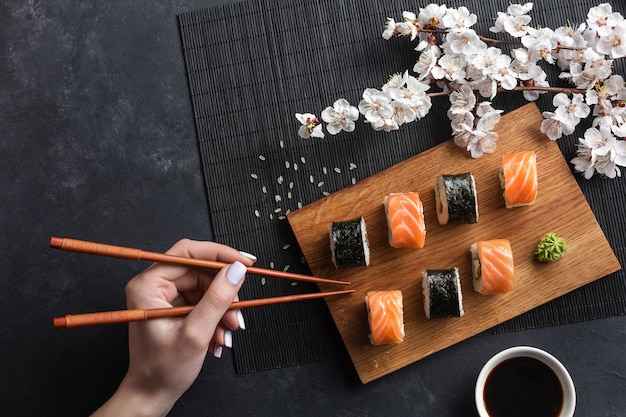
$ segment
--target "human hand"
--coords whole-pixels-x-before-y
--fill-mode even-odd
[[[120,386],[112,398],[93,415],[111,415],[122,416],[145,409],[146,415],[165,415],[179,398],[191,385],[198,375],[208,351],[219,358],[223,346],[231,347],[233,330],[244,327],[243,317],[240,311],[228,310],[243,282],[247,266],[251,266],[254,261],[253,257],[226,246],[211,242],[201,242],[184,239],[175,244],[167,253],[173,255],[215,260],[231,264],[218,272],[159,263],[154,264],[128,282],[126,289],[128,309],[164,308],[192,304],[196,306],[186,318],[169,318],[129,323],[129,369]]]

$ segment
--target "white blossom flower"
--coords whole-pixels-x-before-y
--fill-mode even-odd
[[[391,118],[394,112],[390,104],[391,100],[390,96],[384,92],[373,88],[368,88],[363,93],[363,97],[358,106],[360,113],[364,115],[368,122],[372,123],[374,125],[378,125],[382,122]]]
[[[604,36],[601,36],[595,46],[596,50],[601,53],[612,57],[613,58],[620,58],[626,56],[626,20],[621,20],[610,33]]]
[[[592,155],[597,156],[605,156],[611,152],[616,142],[616,138],[611,134],[610,130],[602,127],[600,129],[592,127],[592,128],[587,129],[584,135],[584,142],[592,151]]]
[[[382,36],[384,39],[388,40],[395,35],[396,31],[396,23],[394,19],[392,18],[387,18],[387,19],[384,30]]]
[[[466,29],[474,25],[477,21],[477,16],[469,11],[466,7],[461,6],[457,9],[451,8],[447,9],[447,11],[442,20],[443,26],[446,28],[454,30],[462,29]]]
[[[424,8],[420,7],[420,11],[418,15],[418,20],[420,27],[430,29],[443,28],[442,23],[444,17],[446,13],[447,9],[446,5],[429,4]]]
[[[626,140],[617,140],[614,146],[615,156],[614,162],[615,160],[616,165],[623,166],[621,167],[626,167]]]
[[[322,120],[327,123],[327,130],[331,135],[335,135],[343,130],[350,132],[354,131],[355,127],[355,122],[359,116],[359,112],[357,108],[351,105],[347,100],[341,98],[336,100],[332,107],[328,107],[321,113]]]
[[[458,90],[454,91],[450,94],[449,99],[451,104],[450,111],[454,114],[463,113],[468,112],[473,110],[476,104],[476,97],[470,85],[468,84],[463,84]]]
[[[557,93],[553,99],[553,105],[557,107],[556,109],[554,118],[565,124],[577,126],[581,119],[585,118],[589,115],[591,108],[584,102],[584,98],[582,94],[573,94],[571,99],[564,93]]]
[[[575,126],[571,124],[566,124],[555,118],[555,113],[546,111],[542,113],[544,120],[543,120],[540,128],[541,132],[547,135],[550,140],[556,140],[560,138],[564,135],[569,135],[573,133],[575,129]]]
[[[584,143],[584,139],[579,138],[579,143],[577,146],[577,156],[573,158],[570,162],[574,165],[574,169],[578,172],[583,173],[585,179],[590,179],[593,175],[595,171],[595,159],[592,155],[591,148]]]
[[[413,69],[413,71],[420,75],[417,79],[428,82],[432,70],[437,63],[437,57],[435,52],[432,48],[428,49],[421,53]]]
[[[474,30],[470,29],[461,29],[461,30],[449,32],[446,36],[446,40],[451,51],[456,54],[471,55],[477,51],[481,43],[482,43]]]
[[[511,64],[512,60],[509,56],[504,54],[499,54],[501,55],[497,56],[491,68],[491,72],[490,76],[495,80],[499,82],[502,87],[507,90],[511,90],[517,86],[517,74],[513,70]]]
[[[590,9],[587,16],[587,24],[590,29],[594,31],[597,37],[601,38],[609,35],[614,27],[624,19],[619,13],[612,11],[612,6],[606,2]]]
[[[308,113],[301,114],[296,112],[295,116],[298,121],[302,124],[298,131],[298,135],[302,138],[307,139],[313,137],[323,138],[324,134],[323,129],[321,123],[314,114]]]
[[[437,65],[432,69],[431,73],[434,78],[438,80],[444,79],[444,78],[450,81],[463,81],[466,75],[463,64],[459,58],[455,56],[449,55],[443,55],[438,61]]]
[[[465,112],[453,113],[451,108],[447,110],[447,115],[451,122],[451,128],[454,133],[458,133],[464,131],[462,125],[473,126],[475,118],[472,112]],[[461,144],[457,143],[458,146],[465,147],[467,146],[467,143]],[[455,137],[455,143],[456,141],[456,135]]]
[[[392,117],[393,121],[393,125],[398,127],[406,123],[409,123],[414,121],[416,117],[415,113],[410,106],[407,101],[392,101],[391,105],[394,111],[394,113]]]

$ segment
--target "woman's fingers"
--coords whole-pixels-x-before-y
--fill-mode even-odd
[[[185,320],[185,326],[188,334],[193,335],[194,338],[208,347],[213,335],[220,324],[223,318],[236,296],[238,291],[243,283],[246,271],[246,266],[236,260],[234,263],[224,268],[217,274],[205,293]],[[238,315],[235,313],[235,320]]]

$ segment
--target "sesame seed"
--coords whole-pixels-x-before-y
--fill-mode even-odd
[[[293,189],[294,185],[294,183],[292,180],[289,184],[289,188],[292,189]]]
[[[272,260],[269,265],[271,269],[274,269],[274,263]]]
[[[260,214],[259,210],[255,210],[254,213],[256,217],[260,218]]]
[[[252,172],[251,176],[253,179],[257,179],[259,178],[257,174],[253,173]]]
[[[317,184],[318,187],[322,187],[324,184],[324,182],[322,181]]]
[[[281,148],[284,148],[284,141],[282,140],[281,139],[279,143]]]
[[[296,286],[299,284],[297,283],[299,282],[295,281],[291,283],[292,286]]]
[[[296,172],[298,169],[298,164],[296,163],[293,164],[293,168]]]
[[[261,279],[261,285],[263,285],[263,287],[266,283],[266,279],[267,278],[263,277]]]
[[[335,166],[334,171],[337,173],[341,173],[341,172],[340,168],[336,167]]]
[[[325,167],[323,167],[323,173],[326,174],[327,174],[327,168]]]
[[[305,158],[303,155],[300,159],[303,164],[305,164],[306,163]]]
[[[285,215],[281,215],[277,218],[280,220],[282,220],[286,219],[286,216]]]
[[[291,209],[287,209],[285,213],[287,215],[291,213]]]
[[[284,181],[284,177],[282,175],[277,178],[277,182],[282,185]]]
[[[261,155],[259,155],[259,159],[263,161],[267,160],[266,159],[265,156]]]
[[[285,166],[288,170],[290,168],[290,164],[289,161],[285,161]]]
[[[309,178],[310,183],[314,183],[314,178],[311,174]]]
[[[282,197],[279,195],[275,195],[275,201],[278,202],[282,201]]]
[[[327,191],[323,191],[322,193],[324,196],[328,196],[331,194]]]
[[[290,247],[290,243],[289,245],[288,243],[284,245],[283,248],[284,250],[289,248]]]
[[[271,213],[270,212],[269,217],[272,221],[273,219],[273,214]]]
[[[357,165],[355,163],[351,162],[350,161],[349,168],[351,170],[356,169],[357,167]]]
[[[283,210],[280,208],[281,207],[277,208],[274,210],[274,213],[279,213]]]
[[[292,194],[290,190],[287,195],[288,199],[291,199],[292,198]]]
[[[286,271],[290,268],[290,265],[285,265],[285,268],[284,266],[283,271],[287,272]]]
[[[351,184],[356,184],[356,178],[353,177],[351,181],[353,183]]]
[[[298,202],[297,205],[298,208],[302,208],[303,206],[302,202]]]
[[[266,194],[267,193],[267,189],[266,186],[263,186],[262,188],[262,192]]]

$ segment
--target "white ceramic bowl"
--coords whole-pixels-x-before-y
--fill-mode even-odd
[[[490,359],[483,367],[477,379],[475,390],[475,401],[478,413],[480,417],[491,417],[486,408],[484,400],[484,392],[485,384],[490,373],[495,367],[504,361],[512,358],[523,357],[528,357],[536,359],[547,365],[555,374],[560,382],[563,392],[563,403],[559,417],[573,417],[576,403],[576,395],[574,385],[570,375],[564,366],[555,357],[540,349],[528,346],[517,346],[501,351]]]

